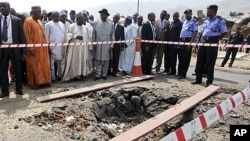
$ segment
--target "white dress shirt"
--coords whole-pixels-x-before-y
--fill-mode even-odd
[[[12,31],[11,18],[10,14],[8,15],[6,21],[7,19],[7,25],[8,31],[7,29],[8,33],[8,40],[6,42],[2,41],[3,44],[9,44],[13,43],[12,36]],[[4,21],[5,16],[3,15],[1,15],[1,33],[3,31],[3,27]]]

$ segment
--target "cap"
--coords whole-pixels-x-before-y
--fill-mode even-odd
[[[60,12],[60,16],[66,15],[66,14],[65,10],[61,10]]]
[[[209,9],[218,11],[216,10],[218,10],[218,6],[216,5],[210,5],[206,8]]]
[[[184,11],[184,14],[192,13],[192,10],[190,9],[188,9]]]
[[[81,12],[79,12],[75,15],[76,19],[80,17],[83,17],[83,13]]]
[[[133,17],[129,15],[128,16],[127,14],[126,19],[132,21]]]

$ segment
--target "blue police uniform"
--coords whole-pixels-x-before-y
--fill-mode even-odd
[[[185,42],[190,42],[194,33],[197,32],[198,32],[198,24],[196,20],[192,19],[188,20],[186,19],[183,24],[182,27],[182,29],[180,35],[180,41]],[[188,47],[187,45],[183,45],[181,48],[181,56],[179,62],[181,72],[178,72],[178,79],[184,79],[188,70],[190,63],[192,51],[191,49],[187,49]]]
[[[215,16],[215,17],[211,19],[209,18],[206,19],[203,24],[204,24],[203,27],[203,31],[202,36],[205,37],[214,37],[219,36],[223,33],[227,32],[227,29],[225,21],[222,17],[218,16]]]
[[[185,20],[182,26],[181,35],[180,33],[180,38],[191,38],[193,35],[193,33],[198,31],[198,23],[193,19],[189,19],[191,20]]]
[[[204,70],[204,66],[206,66],[206,70],[207,76],[206,86],[208,86],[213,83],[214,75],[214,68],[218,53],[218,47],[210,47],[202,46],[200,47],[199,47],[197,56],[196,73],[196,81],[192,82],[192,84],[198,84],[202,82],[202,75]],[[212,18],[213,19],[207,18],[204,22],[201,40],[199,41],[202,43],[216,43],[216,45],[219,41],[219,38],[222,33],[226,33],[227,31],[227,29],[225,21],[222,17],[218,16],[214,16],[216,17]]]

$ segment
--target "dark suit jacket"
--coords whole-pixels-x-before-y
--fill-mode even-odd
[[[12,35],[13,44],[25,44],[26,42],[24,33],[22,24],[22,20],[19,18],[15,16],[11,15],[10,14],[11,19]],[[15,53],[16,57],[16,59],[21,59],[23,54],[26,54],[26,48],[14,48]],[[2,49],[0,49],[0,60],[2,56]],[[2,44],[2,38],[1,34],[0,35],[0,44]],[[2,34],[2,29],[0,28],[0,32]],[[2,20],[3,15],[2,17],[1,15],[0,20]],[[1,27],[1,23],[0,21],[0,26]]]
[[[151,25],[151,22],[150,24],[148,20],[147,22],[142,25],[142,29],[141,33],[142,31],[141,36],[142,36],[141,39],[144,40],[153,40],[153,33]],[[154,45],[155,44],[149,43],[145,43],[143,42],[141,46],[144,47],[148,47],[146,46],[150,47]],[[157,37],[156,38],[157,40]]]
[[[115,30],[115,41],[124,40],[125,40],[125,38],[124,27],[118,24],[117,25],[117,26]],[[123,47],[124,45],[124,43],[120,43],[118,44],[114,44],[114,46],[115,46],[119,45]]]

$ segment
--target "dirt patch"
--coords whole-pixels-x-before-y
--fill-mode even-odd
[[[63,132],[68,138],[82,140],[101,140],[103,139],[108,140],[116,136],[120,133],[134,125],[136,125],[147,119],[160,113],[167,109],[171,105],[175,105],[180,97],[175,96],[159,95],[159,91],[165,91],[163,88],[162,90],[156,89],[150,89],[143,87],[132,87],[130,88],[122,88],[118,90],[114,91],[107,90],[96,92],[89,93],[87,96],[77,97],[73,98],[76,100],[69,102],[63,102],[59,103],[52,108],[47,110],[42,111],[40,114],[36,114],[28,117],[20,118],[19,117],[19,121],[24,121],[32,126],[36,125],[46,131],[52,132],[55,131],[59,131],[63,128]]]
[[[155,79],[136,83],[119,86],[106,90],[84,94],[77,96],[53,101],[45,103],[38,103],[36,100],[37,97],[71,90],[122,79],[121,75],[115,78],[111,77],[106,81],[103,80],[93,81],[93,75],[79,81],[75,81],[64,83],[54,83],[51,88],[47,88],[39,90],[32,90],[28,87],[24,86],[25,96],[18,96],[14,94],[14,85],[10,86],[11,93],[9,98],[0,99],[0,137],[9,140],[18,140],[22,141],[31,140],[41,141],[46,140],[55,141],[62,140],[76,140],[105,141],[129,129],[155,115],[167,109],[200,91],[205,86],[199,85],[190,85],[190,78],[183,80],[179,80],[174,76],[168,76],[164,74],[158,74]],[[249,124],[250,103],[247,101],[232,111],[201,133],[196,136],[193,140],[207,141],[213,141],[228,140],[229,136],[229,124]],[[228,84],[220,84],[221,88],[216,94],[198,104],[192,111],[192,117],[194,118],[220,103],[241,90],[243,86]],[[188,122],[182,119],[183,115],[180,115],[139,140],[158,140],[169,133]],[[235,68],[246,69],[250,68],[248,60],[236,60],[233,66]],[[197,58],[193,57],[191,64],[195,64]],[[217,64],[219,67],[221,59],[217,59]]]

